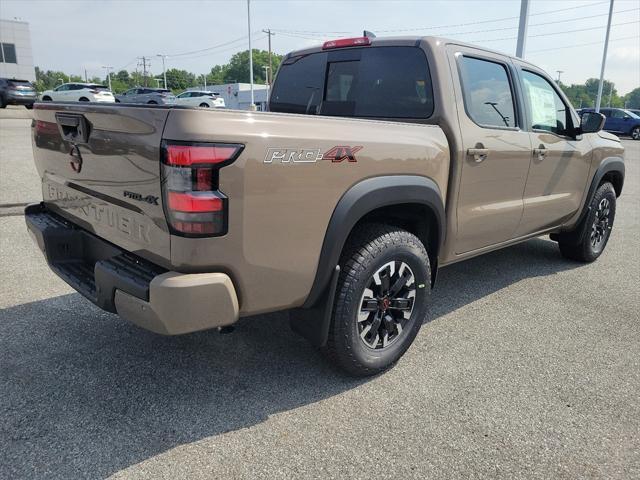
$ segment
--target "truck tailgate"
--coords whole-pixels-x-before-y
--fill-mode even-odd
[[[160,149],[162,133],[170,109],[161,107],[82,104],[36,104],[32,131],[35,163],[41,178],[44,202],[48,208],[87,230],[122,248],[164,266],[170,263],[170,236],[163,210],[160,173]]]

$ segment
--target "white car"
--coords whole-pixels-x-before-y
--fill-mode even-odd
[[[73,102],[77,101],[86,102],[98,102],[115,103],[115,98],[111,91],[106,87],[100,84],[84,83],[65,83],[52,90],[48,90],[43,92],[40,97],[42,101]]]
[[[177,105],[182,105],[195,107],[212,108],[225,108],[225,100],[218,95],[220,94],[209,91],[199,90],[189,90],[191,91],[186,91],[176,96],[174,104]]]

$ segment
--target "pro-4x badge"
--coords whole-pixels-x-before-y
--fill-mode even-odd
[[[315,163],[322,160],[328,160],[334,163],[339,163],[345,160],[348,162],[357,162],[356,153],[363,149],[363,146],[338,145],[340,146],[335,146],[323,153],[320,148],[302,148],[298,149],[286,148],[268,148],[264,159],[264,163],[272,163],[276,162],[285,163]]]
[[[155,205],[158,205],[159,196],[149,195],[143,196],[142,194],[134,192],[128,191],[124,191],[124,197],[131,198],[131,199]]]

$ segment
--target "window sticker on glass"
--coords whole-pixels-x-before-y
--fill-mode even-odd
[[[532,121],[533,126],[534,125],[556,126],[556,121],[555,100],[552,91],[546,88],[541,88],[533,84],[532,82],[525,78],[524,83],[527,89],[531,107]]]

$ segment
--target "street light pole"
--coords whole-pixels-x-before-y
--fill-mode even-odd
[[[165,60],[167,57],[167,55],[159,54],[156,55],[159,57],[161,57],[162,61],[163,69],[163,76],[164,88],[167,89],[168,89],[167,84],[166,71]]]
[[[103,66],[102,68],[106,70],[107,74],[108,81],[108,85],[110,92],[112,89],[110,72],[113,68],[112,66]]]
[[[529,0],[521,0],[521,6],[519,24],[517,41],[516,54],[517,58],[523,58],[525,50],[526,39],[528,24]]]
[[[595,111],[599,113],[601,102],[602,94],[605,68],[608,46],[611,24],[614,2],[614,0],[610,0],[610,5],[608,17],[608,20],[605,38],[605,42],[601,67],[600,80],[599,79],[598,91],[596,99]]]
[[[248,32],[249,54],[249,64],[250,86],[250,97],[251,99],[250,110],[255,111],[256,109],[254,94],[253,68],[252,52],[251,33],[250,7],[250,0],[247,0],[247,10]]]

